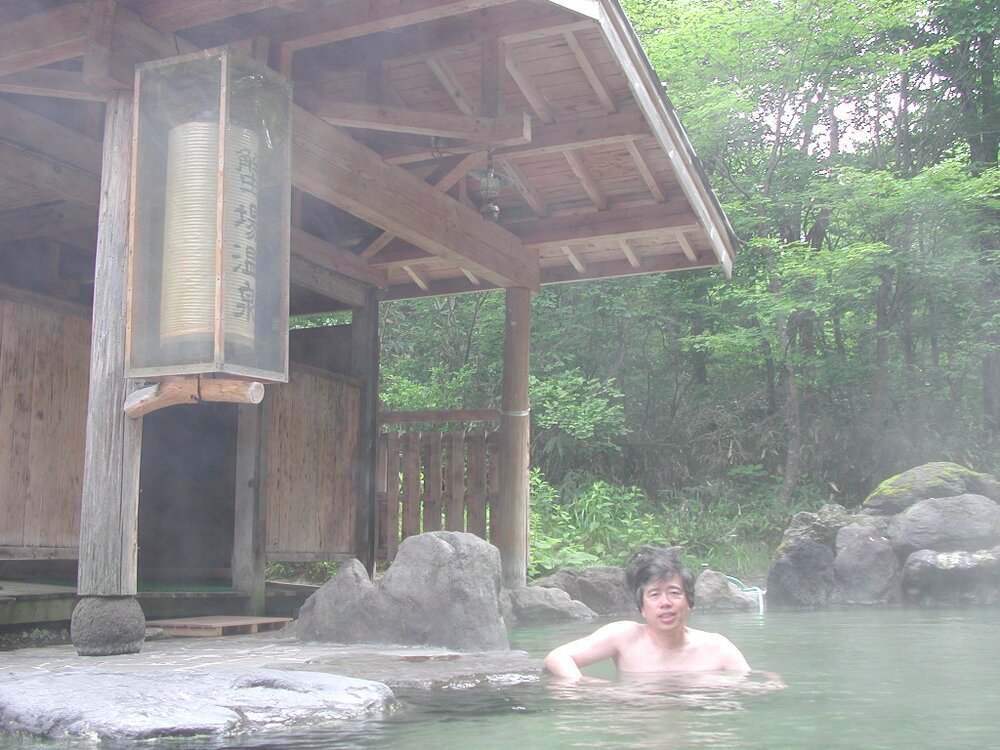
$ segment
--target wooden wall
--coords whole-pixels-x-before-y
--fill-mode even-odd
[[[90,322],[87,318],[28,303],[0,298],[0,558],[42,559],[47,558],[76,558],[78,547],[89,367]]]
[[[266,555],[268,560],[299,561],[342,559],[357,556],[354,542],[357,505],[356,471],[360,400],[360,384],[356,379],[293,363],[288,384],[268,390],[265,421],[268,437],[266,473],[267,523]]]

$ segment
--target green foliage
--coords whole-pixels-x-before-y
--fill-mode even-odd
[[[341,567],[341,563],[333,561],[321,561],[323,562],[300,563],[272,562],[267,564],[265,574],[266,580],[271,580],[321,585],[335,575]]]

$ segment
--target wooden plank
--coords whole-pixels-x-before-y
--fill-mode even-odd
[[[227,635],[249,634],[280,630],[293,620],[292,618],[252,616],[224,616],[210,615],[198,617],[163,619],[147,621],[147,626],[161,628],[169,635],[177,637],[217,637]]]
[[[124,380],[125,279],[131,139],[131,97],[124,93],[110,95],[106,115],[96,276],[83,495],[80,538],[79,593],[86,596],[135,596],[136,588],[138,488],[141,421],[126,418],[121,407],[133,387]]]
[[[682,231],[678,231],[675,236],[677,241],[686,257],[692,262],[697,262],[696,254],[690,243]]]
[[[433,57],[425,61],[456,108],[464,115],[473,117],[478,114],[477,107],[445,60],[437,57]]]
[[[496,429],[487,433],[486,442],[487,479],[486,484],[488,526],[491,544],[497,545],[497,534],[498,524],[494,523],[500,498],[500,485],[502,473],[502,468],[500,441],[500,433]]]
[[[386,450],[387,462],[386,485],[387,508],[386,523],[386,559],[391,561],[397,552],[400,539],[400,459],[401,435],[397,431],[387,434]]]
[[[579,181],[596,208],[600,211],[607,209],[607,200],[597,183],[584,164],[581,157],[572,150],[568,150],[563,153],[573,173]]]
[[[423,531],[434,531],[442,529],[442,436],[439,431],[423,433],[424,451],[424,485],[423,508]]]
[[[58,408],[59,395],[71,385],[58,377],[61,369],[60,317],[47,310],[37,309],[30,331],[34,351],[29,370],[30,388],[28,401],[30,437],[26,445],[26,480],[24,491],[26,508],[32,509],[25,514],[23,543],[27,546],[58,545],[66,542],[59,537],[61,519],[71,512],[71,505],[78,503],[78,498],[62,496],[59,487],[60,470],[51,466],[52,457],[63,449]]]
[[[82,1],[68,4],[58,8],[29,15],[19,21],[0,26],[0,76],[46,65],[82,55],[87,41],[88,20],[90,12],[89,3]]]
[[[549,103],[538,89],[531,77],[524,73],[512,55],[512,50],[505,48],[505,61],[506,69],[537,116],[544,123],[552,123],[556,122],[556,117]]]
[[[513,181],[515,188],[521,197],[529,206],[537,216],[544,216],[549,212],[544,200],[538,192],[523,175],[521,171],[511,160],[500,158],[495,160],[496,166]]]
[[[352,307],[362,303],[364,298],[366,285],[292,254],[290,261],[290,277],[291,283],[297,286],[317,293]]]
[[[445,529],[455,531],[465,531],[465,432],[461,430],[454,430],[447,434],[444,475],[445,489],[443,500],[445,515]]]
[[[486,475],[485,432],[476,430],[468,432],[466,436],[467,460],[467,475],[465,496],[467,519],[467,531],[485,539],[487,538],[486,519]]]
[[[243,14],[273,8],[285,8],[292,9],[312,7],[313,3],[309,0],[143,0],[139,8],[143,21],[153,28],[163,32],[170,32],[225,20]]]
[[[657,180],[643,155],[636,144],[635,140],[627,140],[626,147],[632,159],[637,170],[642,177],[654,198],[658,203],[662,203],[666,202],[666,197]]]
[[[374,490],[376,500],[374,542],[376,560],[386,560],[388,527],[387,518],[388,514],[387,479],[386,475],[387,463],[387,435],[383,433],[377,436],[375,469]]]
[[[495,526],[496,545],[500,551],[504,585],[511,589],[525,585],[528,555],[527,535],[529,499],[528,475],[529,471],[530,405],[528,388],[530,343],[531,297],[528,289],[507,289],[506,295],[501,406],[503,417],[500,427],[500,450],[503,462],[503,470],[500,480],[500,495],[492,522]]]
[[[34,344],[31,334],[31,325],[35,308],[2,301],[0,308],[3,312],[0,321],[0,499],[0,545],[19,547],[24,546],[24,530],[29,472],[28,452],[30,443],[31,369],[34,352]]]
[[[524,252],[515,237],[497,225],[483,221],[475,211],[450,198],[405,170],[384,163],[380,156],[308,112],[297,107],[294,111],[293,183],[298,187],[457,265],[468,268],[478,276],[502,285],[516,284],[537,290],[537,257]]]
[[[421,488],[420,475],[420,432],[406,432],[402,440],[402,481],[403,485],[402,496],[403,505],[402,516],[402,527],[401,538],[405,538],[420,533],[421,512],[420,503]]]
[[[574,32],[564,32],[563,37],[573,53],[579,65],[601,104],[608,113],[613,113],[617,111],[617,106],[610,93],[607,84],[592,63],[586,51]]]
[[[639,259],[631,245],[628,239],[624,238],[620,240],[620,246],[630,266],[636,269],[640,268],[641,264]]]

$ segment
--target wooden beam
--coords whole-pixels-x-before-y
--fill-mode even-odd
[[[664,203],[666,198],[656,179],[639,149],[634,139],[625,141],[626,147],[638,171],[655,199],[659,203]]]
[[[566,150],[564,155],[574,174],[580,182],[591,201],[599,211],[607,208],[607,200],[583,163],[581,158],[572,150]]]
[[[586,272],[582,274],[567,266],[542,268],[542,284],[549,284],[575,282],[591,279],[617,278],[634,275],[718,267],[714,254],[706,252],[698,256],[694,263],[679,253],[644,257],[641,267],[634,266],[625,260],[614,260],[588,263]]]
[[[696,254],[683,232],[678,231],[675,236],[684,254],[690,261],[695,262],[696,260]]]
[[[87,41],[88,21],[90,13],[89,3],[81,1],[68,4],[58,8],[29,15],[19,21],[0,26],[0,77],[14,73],[77,57],[83,54]]]
[[[443,59],[431,57],[426,61],[434,75],[456,107],[462,114],[475,117],[478,113],[477,108],[448,65]]]
[[[548,212],[546,204],[537,191],[524,177],[520,171],[510,159],[495,158],[495,165],[512,180],[515,188],[523,199],[537,216],[545,216]]]
[[[4,178],[23,183],[50,194],[52,199],[64,200],[95,208],[100,204],[101,185],[99,177],[45,157],[33,151],[0,142],[0,158],[5,167]]]
[[[124,377],[126,267],[131,139],[131,96],[124,92],[109,97],[106,119],[96,277],[81,518],[78,593],[83,596],[134,596],[137,591],[137,538],[141,420],[129,420],[121,407],[133,387]]]
[[[522,239],[526,247],[537,250],[543,247],[557,248],[564,244],[592,240],[604,240],[617,242],[621,238],[636,238],[667,234],[671,238],[677,230],[695,229],[699,226],[697,218],[691,211],[686,201],[679,200],[666,204],[657,204],[633,208],[623,208],[585,214],[556,217],[509,225],[509,229]]]
[[[485,153],[477,152],[458,159],[454,165],[434,181],[434,185],[441,191],[446,192],[463,178],[470,170],[480,166],[485,166],[486,160]],[[367,246],[360,255],[365,259],[370,259],[383,249],[395,239],[395,235],[389,232],[384,232]]]
[[[98,176],[101,170],[101,142],[36,113],[0,99],[0,133],[4,140],[45,155],[52,160]]]
[[[273,42],[280,44],[284,50],[295,51],[376,33],[389,31],[417,24],[472,12],[511,2],[515,0],[407,0],[402,13],[399,0],[343,0],[333,5],[313,12],[296,14],[272,24],[269,35]]]
[[[380,131],[461,139],[480,138],[494,135],[498,127],[495,118],[416,110],[388,105],[339,102],[326,100],[307,107],[310,111],[332,125]],[[520,125],[512,118],[509,122],[516,127]]]
[[[649,136],[649,127],[641,113],[634,108],[611,115],[589,118],[585,120],[577,119],[532,128],[528,114],[519,112],[519,116],[528,120],[527,129],[528,137],[511,142],[499,137],[477,145],[471,141],[464,144],[449,145],[448,152],[457,153],[493,145],[496,155],[520,158],[562,152],[568,149],[583,149],[612,144],[621,144],[637,137]],[[382,156],[387,163],[403,164],[434,159],[434,153],[428,148],[405,147],[397,149],[387,149]],[[503,116],[498,121],[506,121],[508,116]]]
[[[132,391],[126,398],[123,407],[126,414],[132,419],[138,419],[151,412],[171,406],[185,404],[194,404],[202,401],[247,404],[259,404],[264,397],[264,383],[252,381],[215,378],[203,378],[199,375],[195,378],[183,376],[171,377],[147,387]]]
[[[586,266],[580,258],[576,254],[569,245],[563,245],[561,248],[563,252],[567,257],[572,265],[578,273],[582,274],[586,273]]]
[[[315,5],[308,0],[144,0],[139,7],[143,21],[150,26],[162,32],[170,32],[225,20],[235,16],[272,8],[305,9]]]
[[[503,83],[504,75],[504,58],[503,45],[498,35],[492,35],[483,39],[481,46],[480,64],[481,76],[480,114],[492,117],[504,112],[506,108],[505,95]]]
[[[327,269],[293,254],[290,259],[290,279],[292,284],[353,307],[360,303],[364,297],[365,290],[369,285]]]
[[[0,93],[7,93],[85,101],[105,101],[106,94],[84,82],[82,72],[70,71],[51,68],[37,68],[29,70],[25,70],[0,77]]]
[[[58,202],[3,212],[0,212],[0,236],[4,242],[35,237],[56,235],[73,230],[91,228],[97,225],[98,213],[93,207],[67,202]]]
[[[484,221],[477,212],[461,204],[403,169],[386,164],[376,153],[298,106],[293,111],[293,184],[300,188],[460,267],[466,267],[478,276],[502,285],[516,285],[537,290],[537,256],[525,252],[516,237],[497,225]]]
[[[620,246],[627,260],[632,267],[637,269],[640,268],[641,264],[639,259],[632,248],[628,239],[622,238],[620,241]]]
[[[499,422],[503,418],[500,409],[487,409],[451,409],[429,410],[395,411],[384,411],[379,413],[378,421],[380,425],[393,424],[406,424],[425,423],[434,424],[464,422]]]
[[[429,287],[427,283],[420,274],[415,271],[410,265],[406,264],[402,265],[403,270],[419,288],[426,292],[429,291]]]
[[[505,45],[504,52],[504,58],[506,69],[540,120],[544,123],[554,123],[556,118],[548,102],[540,92],[529,77],[520,70],[510,51]]]
[[[366,260],[347,250],[319,238],[300,229],[293,227],[291,231],[291,253],[300,257],[320,267],[383,289],[388,283],[385,272],[370,267]]]
[[[617,111],[617,106],[609,93],[607,85],[601,76],[593,66],[585,50],[573,32],[567,31],[562,35],[584,73],[600,103],[609,114]]]
[[[90,17],[87,45],[84,51],[83,79],[85,83],[100,89],[132,89],[135,66],[140,63],[197,51],[198,47],[173,34],[161,32],[145,24],[135,12],[118,4],[117,0],[94,0],[92,13]]]
[[[494,127],[492,131],[486,131],[465,139],[448,143],[446,149],[449,154],[462,154],[530,143],[532,139],[532,124],[530,116],[527,112],[514,112],[502,115],[494,119]],[[408,147],[388,150],[381,156],[386,163],[398,165],[432,160],[438,157],[440,150],[428,146],[417,148]]]

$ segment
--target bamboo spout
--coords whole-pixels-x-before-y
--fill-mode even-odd
[[[125,398],[124,411],[131,419],[137,419],[148,413],[173,405],[196,403],[204,401],[257,404],[262,401],[264,394],[264,384],[259,382],[197,377],[171,378],[131,393]]]

